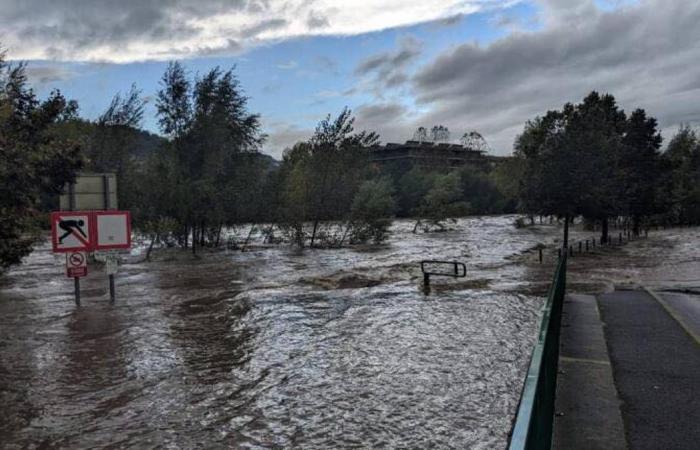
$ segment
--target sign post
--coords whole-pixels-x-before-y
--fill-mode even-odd
[[[80,277],[87,276],[87,257],[85,252],[79,251],[75,251],[66,253],[66,276],[74,278],[75,298],[76,306],[80,306]]]
[[[54,252],[66,253],[66,261],[67,275],[74,278],[76,305],[80,306],[80,282],[79,278],[87,275],[87,259],[86,252],[91,252],[97,250],[105,250],[128,249],[131,245],[131,220],[129,211],[61,211],[51,213],[52,247]],[[114,303],[116,297],[114,276],[117,271],[118,265],[117,256],[110,251],[107,255],[105,269],[109,278],[110,303]]]
[[[65,211],[52,212],[51,217],[52,245],[54,253],[67,253],[67,274],[74,278],[76,304],[80,306],[80,277],[87,275],[86,251],[128,249],[131,245],[131,219],[129,211],[117,211],[117,179],[115,173],[82,173],[77,175],[75,181],[65,186],[64,191],[59,200],[60,209]],[[116,254],[108,252],[105,266],[105,270],[109,277],[110,302],[114,303],[116,297],[114,276],[117,271],[118,263]],[[82,255],[84,266],[72,265],[73,261],[77,263],[80,257],[75,254]]]
[[[95,219],[96,235],[95,250],[104,250],[127,249],[131,247],[131,223],[130,212],[126,211],[94,211]],[[114,276],[117,271],[118,263],[116,256],[110,252],[107,256],[106,264],[105,268],[109,278],[110,302],[114,303],[116,296],[115,291]]]

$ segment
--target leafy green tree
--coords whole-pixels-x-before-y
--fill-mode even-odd
[[[414,228],[414,232],[425,221],[441,230],[445,229],[444,221],[453,218],[465,215],[469,212],[469,205],[463,201],[463,193],[461,189],[459,172],[452,172],[447,174],[434,174],[432,181],[432,185],[425,195],[417,211],[419,217]]]
[[[518,137],[515,144],[516,156],[525,159],[525,172],[521,189],[521,203],[530,214],[555,215],[565,218],[564,245],[568,245],[568,223],[576,214],[599,220],[603,223],[601,240],[606,241],[608,237],[608,218],[617,214],[620,210],[619,177],[619,162],[626,119],[624,112],[617,107],[614,97],[608,94],[602,96],[593,91],[578,105],[566,104],[561,111],[550,111],[543,117],[527,123],[523,134]]]
[[[248,98],[244,95],[233,70],[223,71],[217,66],[192,83],[187,78],[184,68],[178,63],[171,63],[163,75],[156,105],[161,130],[171,138],[161,156],[169,164],[159,164],[160,169],[170,171],[162,177],[170,181],[169,192],[174,202],[167,214],[183,225],[185,237],[191,233],[193,253],[198,246],[218,243],[222,226],[238,222],[251,212],[241,205],[251,199],[248,190],[255,191],[260,189],[263,177],[252,174],[259,168],[249,155],[256,154],[265,137],[261,132],[259,116],[248,112],[247,107]],[[245,186],[242,180],[249,180]]]
[[[350,216],[352,233],[351,239],[352,243],[362,243],[372,240],[373,243],[378,244],[386,240],[395,206],[393,185],[390,179],[384,178],[364,181],[353,198]]]
[[[33,244],[39,237],[41,215],[39,210],[41,195],[58,195],[66,183],[74,181],[75,173],[81,166],[80,147],[74,142],[62,139],[57,132],[56,124],[75,119],[78,104],[67,100],[56,90],[46,100],[40,101],[28,85],[24,64],[11,67],[4,63],[4,55],[0,55],[0,181],[0,270],[19,263],[24,256],[31,252]]]
[[[136,158],[137,142],[141,136],[141,123],[143,118],[145,101],[141,98],[141,92],[133,84],[128,93],[123,96],[120,92],[114,96],[107,108],[88,131],[85,141],[84,151],[86,159],[85,169],[94,172],[112,172],[116,173],[119,195],[120,207],[133,211],[138,224],[138,200],[142,193],[140,178],[136,175],[138,162]]]
[[[665,192],[670,208],[670,217],[674,222],[682,224],[700,224],[700,174],[700,140],[695,131],[685,124],[678,131],[670,141],[663,156],[670,168],[670,179],[668,185],[669,190]]]
[[[296,243],[304,245],[303,224],[308,220],[312,225],[310,247],[315,245],[320,223],[326,221],[347,219],[355,193],[366,176],[369,169],[369,159],[368,148],[378,143],[378,136],[372,132],[354,132],[354,117],[349,109],[345,108],[334,120],[329,115],[319,123],[314,134],[309,142],[297,144],[284,155],[283,170],[287,173],[286,186],[286,222],[294,230]]]
[[[624,213],[631,217],[633,233],[639,236],[642,219],[660,212],[660,202],[658,198],[659,186],[664,172],[661,168],[661,155],[660,150],[662,139],[657,129],[657,121],[652,117],[647,117],[644,109],[637,109],[630,115],[622,141],[620,165],[623,197]]]

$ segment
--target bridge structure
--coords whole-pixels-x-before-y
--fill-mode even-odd
[[[559,262],[544,309],[540,330],[527,373],[509,444],[509,449],[697,449],[700,437],[700,290],[686,289],[682,291],[654,290],[644,286],[593,295],[566,294],[566,255]]]

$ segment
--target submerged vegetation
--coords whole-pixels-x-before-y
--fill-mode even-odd
[[[413,165],[377,165],[370,158],[371,149],[380,142],[377,133],[354,129],[354,118],[349,108],[321,120],[310,138],[286,150],[281,162],[261,153],[265,138],[258,115],[248,111],[248,101],[233,71],[215,68],[193,79],[179,62],[172,62],[162,76],[155,103],[161,136],[141,130],[145,101],[135,85],[125,94],[116,94],[106,111],[93,122],[78,117],[78,105],[55,92],[41,102],[28,85],[23,65],[10,67],[0,62],[0,176],[2,183],[0,234],[0,264],[5,267],[19,262],[37,238],[43,212],[56,208],[56,195],[80,170],[117,173],[121,208],[132,210],[135,228],[151,237],[149,251],[157,244],[192,249],[224,245],[223,230],[245,223],[263,232],[268,243],[290,243],[297,246],[332,248],[347,245],[385,242],[393,216],[415,218],[414,232],[444,230],[456,216],[521,212],[529,216],[581,217],[600,228],[605,241],[609,221],[624,218],[636,233],[651,223],[700,224],[700,141],[694,130],[684,125],[663,150],[656,120],[640,108],[627,117],[611,95],[590,94],[579,104],[570,104],[527,122],[523,133],[516,139],[513,157],[488,165],[468,164],[454,168]],[[418,130],[419,140],[445,141],[450,137],[446,126]]]

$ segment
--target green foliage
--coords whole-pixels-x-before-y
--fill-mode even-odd
[[[445,228],[444,223],[442,223],[448,219],[466,215],[469,211],[469,205],[463,201],[463,193],[461,187],[461,180],[459,172],[452,172],[447,174],[432,174],[432,185],[425,195],[417,211],[418,215],[420,219],[425,219],[432,225],[436,226],[441,230]]]
[[[700,140],[694,130],[687,126],[681,126],[676,135],[671,139],[663,156],[665,162],[669,168],[669,174],[665,186],[668,190],[666,201],[668,209],[668,217],[676,223],[685,224],[700,224]]]
[[[366,180],[359,188],[353,199],[350,216],[352,225],[351,243],[364,243],[370,240],[377,245],[386,240],[391,222],[390,218],[393,214],[395,207],[395,202],[393,196],[394,192],[391,180],[386,178],[382,178],[374,180]]]
[[[299,143],[285,152],[281,168],[282,182],[284,192],[282,221],[287,229],[292,230],[293,240],[300,246],[305,245],[304,222],[311,222],[312,228],[309,245],[314,246],[321,222],[336,220],[347,220],[354,197],[360,185],[368,175],[369,165],[368,148],[378,142],[378,136],[374,133],[362,132],[354,133],[354,119],[349,109],[345,108],[333,121],[329,115],[319,123],[313,136],[308,142]]]
[[[56,132],[56,125],[74,119],[77,109],[77,103],[67,100],[56,90],[45,101],[39,101],[27,83],[24,65],[9,67],[5,65],[0,54],[0,179],[2,183],[0,187],[0,270],[19,263],[31,250],[40,229],[39,212],[41,195],[58,195],[65,183],[74,180],[75,173],[81,166],[80,149],[77,143],[63,138]]]
[[[656,197],[662,168],[658,152],[661,142],[655,119],[646,117],[644,110],[637,110],[628,118],[617,106],[614,97],[591,92],[579,105],[565,104],[561,111],[550,111],[544,116],[528,122],[523,133],[516,139],[515,154],[524,167],[520,189],[520,200],[523,211],[531,214],[569,216],[581,215],[590,220],[600,220],[603,224],[603,240],[607,238],[607,218],[623,215],[632,216],[637,231],[641,219],[656,212]]]

